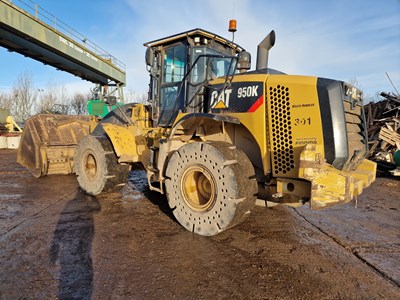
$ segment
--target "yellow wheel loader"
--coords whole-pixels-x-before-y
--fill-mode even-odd
[[[375,180],[376,165],[365,158],[368,143],[361,91],[345,82],[317,77],[288,75],[267,67],[269,49],[275,44],[275,32],[271,32],[258,46],[256,69],[250,72],[251,56],[242,47],[216,34],[200,29],[189,31],[146,43],[147,50],[145,58],[150,77],[148,105],[138,104],[124,105],[105,116],[90,133],[79,141],[73,161],[72,171],[76,173],[80,185],[88,194],[95,195],[120,187],[127,179],[127,175],[132,166],[142,166],[146,172],[150,189],[164,194],[175,217],[187,230],[206,236],[214,235],[239,223],[248,215],[258,198],[282,204],[297,205],[310,202],[311,208],[318,209],[350,201]]]

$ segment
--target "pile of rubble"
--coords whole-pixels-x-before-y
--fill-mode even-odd
[[[395,95],[383,92],[380,94],[384,99],[378,102],[372,103],[372,102],[365,105],[365,111],[368,130],[369,149],[368,157],[378,163],[378,168],[389,170],[392,169],[391,173],[395,175],[400,175],[400,169],[396,169],[396,165],[400,167],[400,96]]]

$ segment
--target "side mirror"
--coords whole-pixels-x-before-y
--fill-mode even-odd
[[[154,57],[154,52],[152,48],[147,48],[145,55],[145,57],[146,65],[151,66],[153,65],[155,56]]]
[[[238,57],[237,68],[240,72],[244,72],[250,69],[251,67],[251,57],[250,53],[246,51],[241,51],[243,52],[240,52]]]

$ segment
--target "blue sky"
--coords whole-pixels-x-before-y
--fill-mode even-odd
[[[395,91],[384,73],[387,72],[400,92],[400,0],[323,0],[282,0],[278,1],[266,0],[193,0],[189,1],[177,0],[86,0],[35,0],[37,4],[81,33],[126,64],[127,68],[127,89],[139,93],[145,93],[148,85],[148,74],[145,68],[143,43],[176,33],[199,27],[228,38],[232,36],[227,30],[229,19],[233,18],[237,19],[238,29],[235,35],[235,41],[252,54],[252,69],[255,65],[257,45],[271,29],[276,31],[276,45],[271,49],[269,66],[289,74],[312,75],[348,81],[355,78],[366,95],[373,95],[377,92],[383,91],[390,92]],[[65,86],[71,91],[88,91],[92,84],[15,53],[10,53],[0,47],[0,92],[9,90],[21,73],[28,71],[33,74],[35,85],[39,88],[45,88],[50,82]],[[15,4],[19,5],[18,0],[13,0]]]

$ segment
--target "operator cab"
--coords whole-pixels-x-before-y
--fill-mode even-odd
[[[196,29],[143,44],[147,47],[146,56],[146,64],[150,74],[149,95],[149,100],[152,104],[153,112],[153,121],[159,126],[170,127],[179,112],[192,113],[208,112],[208,104],[203,100],[204,88],[208,81],[218,77],[228,77],[236,73],[238,59],[241,53],[249,54],[238,45],[218,35],[201,29]],[[250,69],[247,65],[244,69]]]

